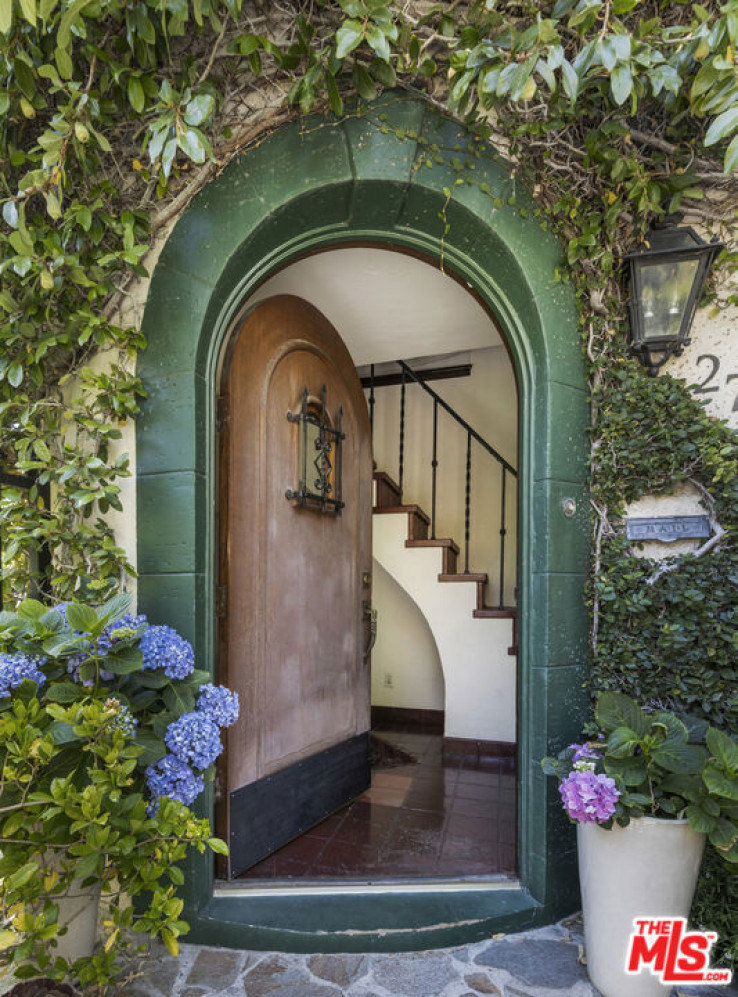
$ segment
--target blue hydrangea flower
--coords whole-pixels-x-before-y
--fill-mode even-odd
[[[114,730],[119,730],[129,736],[134,736],[136,727],[139,723],[127,706],[122,704],[116,699],[106,699],[105,708],[115,713],[109,725]]]
[[[164,625],[150,626],[142,636],[139,647],[143,654],[143,669],[150,669],[163,668],[166,675],[173,679],[185,679],[194,669],[194,654],[191,644],[183,638],[171,627]]]
[[[134,614],[128,613],[115,622],[107,626],[100,640],[105,639],[108,641],[108,646],[112,645],[116,640],[128,635],[122,634],[121,631],[126,630],[135,630],[147,624],[147,617],[143,614]]]
[[[97,645],[97,651],[99,655],[105,655],[110,651],[116,639],[117,632],[124,628],[136,629],[147,622],[144,615],[125,614],[121,619],[107,627],[99,637]],[[69,658],[67,662],[67,671],[73,680],[88,688],[94,684],[90,678],[81,682],[79,674],[80,665],[90,657],[89,653],[80,651]],[[68,626],[66,611],[69,603],[65,602],[55,606],[54,610],[62,616],[64,623]],[[100,679],[105,682],[111,682],[115,677],[115,673],[100,667]]]
[[[148,788],[156,801],[160,797],[167,797],[180,802],[187,806],[191,805],[204,789],[204,782],[202,778],[194,773],[190,767],[178,758],[171,755],[167,755],[157,763],[148,767],[145,772]],[[156,808],[155,804],[148,809],[150,813],[155,812]]]
[[[230,726],[238,719],[239,711],[239,703],[238,694],[233,692],[222,686],[214,686],[211,682],[200,686],[197,707],[198,711],[209,717],[212,721],[222,728]]]
[[[51,608],[61,616],[65,626],[69,625],[68,624],[66,614],[66,612],[69,602],[63,602]]]
[[[79,653],[70,657],[67,662],[67,672],[71,677],[73,681],[79,683],[85,687],[90,687],[94,685],[93,679],[80,680],[80,667],[85,661],[89,659],[90,655],[86,653]],[[111,682],[115,677],[115,673],[100,667],[99,674],[100,679],[104,682]]]
[[[169,725],[164,740],[170,752],[182,761],[192,764],[196,769],[205,769],[216,759],[223,749],[218,728],[214,721],[208,715],[198,712],[185,713]]]
[[[25,679],[29,679],[40,685],[45,683],[46,677],[39,668],[48,660],[44,657],[26,655],[22,653],[11,654],[3,653],[0,656],[0,698],[4,698],[10,695],[11,690],[19,686]]]

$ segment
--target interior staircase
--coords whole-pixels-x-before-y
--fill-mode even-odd
[[[399,486],[386,472],[375,470],[373,475],[374,483],[374,497],[373,514],[383,516],[407,516],[407,535],[403,545],[407,549],[437,549],[441,556],[437,581],[441,583],[459,583],[466,586],[474,586],[474,603],[470,614],[476,619],[508,619],[512,621],[512,642],[508,648],[508,655],[517,656],[517,607],[493,607],[486,604],[486,592],[489,579],[487,573],[459,572],[456,567],[460,548],[452,538],[429,538],[430,517],[420,506],[412,504],[401,504]]]

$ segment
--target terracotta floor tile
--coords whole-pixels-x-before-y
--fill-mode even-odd
[[[304,835],[291,842],[275,853],[274,859],[279,863],[279,860],[287,858],[291,860],[308,864],[314,861],[320,854],[326,845],[326,839]]]
[[[399,833],[404,830],[414,829],[435,831],[439,831],[444,828],[447,816],[443,813],[438,813],[416,810],[403,809],[400,814],[396,823],[393,829],[395,833]]]
[[[407,792],[407,788],[378,786],[371,789],[359,797],[359,801],[386,806],[401,807],[405,799]]]
[[[346,815],[342,826],[351,823],[359,822],[364,824],[383,825],[394,823],[397,817],[397,808],[359,799],[352,804]]]
[[[486,798],[483,795],[472,798],[454,796],[452,804],[450,808],[451,813],[477,817],[492,818],[498,817],[501,809],[499,802],[492,798]]]
[[[460,837],[476,838],[484,842],[492,842],[496,840],[497,834],[497,823],[488,818],[472,817],[451,813],[447,819],[446,828],[447,834]]]
[[[381,771],[373,773],[372,778],[372,788],[379,787],[394,787],[408,789],[414,779],[411,775],[399,774],[393,770],[389,771]]]
[[[492,786],[497,784],[499,773],[481,771],[463,768],[458,771],[457,783],[461,783]]]
[[[457,781],[454,788],[454,799],[471,799],[476,800],[480,799],[493,800],[500,803],[501,791],[497,782],[485,783]]]

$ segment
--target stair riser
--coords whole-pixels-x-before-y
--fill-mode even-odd
[[[416,513],[412,513],[408,515],[408,539],[413,540],[421,540],[428,539],[428,523],[421,516]]]

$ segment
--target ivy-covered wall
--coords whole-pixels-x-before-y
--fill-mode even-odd
[[[660,4],[633,0],[553,0],[545,3],[475,0],[453,5],[336,0],[283,7],[249,0],[144,0],[135,7],[64,0],[0,0],[2,169],[0,245],[0,462],[10,472],[39,475],[32,491],[2,487],[3,596],[13,602],[28,588],[30,556],[46,543],[54,555],[43,580],[51,598],[103,597],[132,575],[132,565],[105,516],[122,508],[120,485],[133,466],[119,443],[146,390],[133,368],[144,341],[138,321],[118,320],[120,302],[145,275],[142,262],[151,242],[232,158],[264,141],[269,127],[321,110],[353,120],[357,96],[371,104],[383,88],[397,86],[456,116],[468,137],[443,149],[412,126],[374,118],[376,127],[422,148],[418,171],[444,170],[443,199],[433,216],[444,241],[463,198],[486,198],[491,213],[512,207],[531,224],[556,233],[563,248],[558,276],[576,295],[592,407],[591,442],[590,690],[615,687],[700,713],[729,730],[736,730],[736,441],[730,425],[713,420],[699,401],[730,396],[734,357],[695,335],[686,369],[677,362],[654,380],[628,355],[625,276],[620,259],[647,239],[650,226],[678,210],[727,243],[706,293],[711,309],[736,299],[728,279],[735,263],[738,1]],[[628,503],[686,482],[699,491],[715,525],[712,545],[671,565],[634,558],[622,535]],[[507,183],[497,190],[476,179],[481,149],[501,153],[512,166]],[[703,885],[701,917],[736,947],[736,902],[705,907]],[[696,398],[667,370],[690,372],[703,389]],[[722,896],[736,897],[735,876],[709,871],[721,877]],[[54,494],[52,507],[42,505],[38,488],[49,484]],[[108,350],[114,363],[96,367],[93,355]]]

